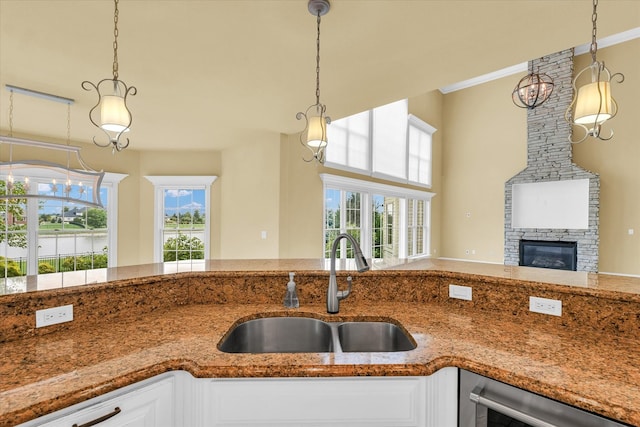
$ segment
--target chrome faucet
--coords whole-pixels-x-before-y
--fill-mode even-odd
[[[352,279],[350,275],[347,279],[348,287],[347,291],[338,291],[336,272],[336,253],[339,242],[342,238],[346,238],[352,244],[354,252],[354,257],[358,272],[364,272],[370,269],[360,247],[356,240],[351,235],[344,233],[338,235],[332,245],[330,265],[330,275],[327,296],[327,312],[332,314],[339,313],[339,301],[346,298],[350,294],[351,290]]]

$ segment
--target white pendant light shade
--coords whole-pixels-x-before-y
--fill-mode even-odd
[[[612,117],[616,113],[612,110],[613,106],[611,99],[610,82],[606,81],[597,81],[585,85],[579,88],[577,96],[576,106],[574,120],[575,123],[587,125],[596,123],[600,124]]]
[[[307,146],[314,148],[324,148],[327,144],[327,121],[325,117],[321,116],[313,116],[309,118],[309,124],[307,134]]]
[[[119,133],[125,131],[129,131],[129,127],[131,122],[131,117],[129,112],[126,107],[124,98],[117,95],[104,95],[101,100],[100,105],[100,127],[105,130]]]

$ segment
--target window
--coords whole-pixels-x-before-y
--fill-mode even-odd
[[[405,99],[338,120],[333,121],[327,130],[329,139],[326,166],[402,183],[431,187],[432,135],[436,129],[413,115],[408,114],[408,101]]]
[[[430,221],[428,217],[428,201],[417,199],[409,199],[407,202],[407,257],[425,256],[429,254],[429,249],[427,244],[429,235],[429,230],[428,225]]]
[[[104,209],[82,205],[64,200],[40,198],[0,199],[0,294],[33,290],[33,285],[38,290],[103,281],[107,280],[106,269],[117,265],[117,185],[127,175],[106,173],[102,182],[100,195]],[[30,174],[33,191],[43,195],[50,193],[52,184],[48,179]],[[27,276],[37,276],[37,280],[27,285]],[[0,189],[4,192],[5,182],[0,180]]]
[[[413,115],[409,115],[408,126],[408,182],[413,184],[431,187],[432,167],[432,136],[436,129]]]
[[[429,255],[429,221],[430,203],[433,193],[325,174],[320,174],[324,184],[325,201],[324,206],[324,250],[325,258],[329,258],[332,243],[339,233],[348,233],[354,236],[360,244],[365,256],[379,262],[390,259],[425,256]],[[346,241],[343,239],[337,253],[338,258],[347,259],[353,256],[350,250],[345,253]]]
[[[210,252],[209,247],[210,223],[210,189],[217,176],[147,176],[146,178],[154,184],[156,201],[155,218],[154,262],[164,263],[169,268],[178,271],[183,265],[190,269],[197,265],[204,266],[204,261]]]

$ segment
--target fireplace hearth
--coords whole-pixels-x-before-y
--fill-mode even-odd
[[[525,240],[520,240],[519,251],[519,266],[524,266],[565,270],[577,271],[577,242],[551,241]]]

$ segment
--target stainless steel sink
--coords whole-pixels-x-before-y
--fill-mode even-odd
[[[405,351],[414,350],[416,346],[413,340],[409,338],[403,329],[397,325],[385,322],[345,322],[337,326],[339,340],[343,352],[382,352]]]
[[[231,353],[287,353],[308,352],[312,353],[327,352],[383,352],[408,351],[416,348],[415,342],[400,326],[386,322],[355,321],[345,322],[326,322],[317,319],[301,317],[268,317],[245,321],[232,328],[226,335],[218,347],[221,351]]]
[[[242,323],[233,328],[219,346],[220,351],[232,353],[280,353],[303,352],[331,352],[333,348],[332,331],[330,325],[320,320],[301,317],[271,317],[250,320]]]

